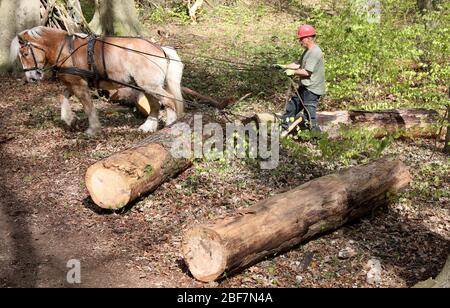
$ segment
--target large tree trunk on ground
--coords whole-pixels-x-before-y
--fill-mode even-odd
[[[349,222],[370,213],[374,208],[388,203],[390,195],[406,187],[411,179],[410,173],[402,162],[384,159],[367,165],[355,167],[341,172],[314,180],[283,194],[275,196],[239,212],[235,216],[219,220],[213,224],[194,227],[185,234],[183,242],[183,255],[193,276],[200,281],[208,282],[220,278],[225,272],[229,274],[242,269],[266,257],[286,250],[319,234],[336,229]]]
[[[128,105],[135,105],[144,116],[148,117],[150,113],[150,105],[145,95],[141,92],[137,90],[130,88],[119,88],[118,90],[109,90],[110,99],[113,101],[119,101],[124,102]],[[182,92],[186,95],[192,96],[198,99],[200,103],[204,103],[211,106],[215,108],[222,109],[226,107],[231,103],[233,103],[232,99],[228,99],[219,101],[209,96],[201,94],[196,91],[186,87],[182,87]]]
[[[396,110],[383,110],[373,111],[353,110],[349,111],[319,112],[317,113],[319,125],[323,131],[328,133],[330,138],[334,138],[338,137],[338,130],[341,124],[353,128],[359,127],[371,130],[378,130],[378,136],[382,136],[394,132],[398,129],[406,130],[406,135],[415,137],[424,136],[434,136],[436,133],[436,128],[432,126],[437,123],[439,115],[436,111],[423,109],[400,109]],[[260,122],[276,121],[274,114],[258,114],[251,119]]]
[[[140,36],[143,30],[139,21],[134,1],[132,0],[95,0],[96,4],[96,10],[93,18],[90,24],[90,28],[97,34],[114,36]]]
[[[10,45],[12,40],[18,32],[40,25],[40,0],[4,0],[0,2],[0,72],[5,72],[9,71],[13,68],[13,64],[10,61]]]
[[[189,142],[192,140],[183,141],[183,128],[181,123],[173,126],[165,128],[155,133],[132,148],[122,152],[117,153],[91,166],[87,171],[85,178],[87,188],[94,202],[99,206],[106,209],[118,209],[123,207],[144,193],[150,192],[166,181],[187,169],[192,163],[189,159],[173,157],[171,150],[175,142]],[[184,121],[193,127],[193,118],[188,118]]]

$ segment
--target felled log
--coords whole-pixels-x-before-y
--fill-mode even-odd
[[[336,229],[349,222],[365,215],[377,207],[388,203],[391,195],[406,187],[411,180],[410,172],[401,161],[383,159],[367,165],[359,166],[311,181],[292,190],[260,202],[249,208],[238,212],[234,216],[219,220],[209,225],[201,225],[188,230],[184,237],[182,246],[184,258],[193,276],[200,281],[209,282],[222,277],[225,272],[229,274],[240,270],[266,257],[286,250],[319,234]]]
[[[142,92],[135,90],[131,88],[121,88],[109,91],[110,99],[112,101],[120,102],[128,105],[137,107],[140,113],[145,116],[149,116],[151,110],[150,105],[146,97]]]
[[[318,121],[321,130],[328,133],[330,138],[335,138],[339,136],[338,130],[341,126],[345,126],[353,128],[364,128],[376,131],[376,136],[381,137],[389,133],[392,133],[399,129],[405,130],[407,136],[416,137],[434,136],[437,130],[432,126],[437,123],[439,116],[438,111],[423,109],[396,109],[394,110],[377,110],[373,111],[357,110],[326,112],[317,112]],[[275,122],[280,121],[272,114],[261,113],[254,116],[250,119],[257,122]],[[296,127],[291,127],[291,132]]]
[[[128,105],[135,105],[138,109],[144,116],[148,116],[150,113],[150,105],[146,97],[142,92],[129,88],[120,88],[116,90],[110,90],[109,93],[111,101],[119,101]],[[231,103],[232,103],[230,99],[219,101],[209,96],[200,93],[196,91],[186,87],[182,87],[182,91],[183,93],[194,97],[200,100],[199,103],[204,103],[213,107],[220,109],[227,107]]]
[[[152,191],[167,180],[174,177],[188,168],[192,163],[189,159],[174,156],[172,151],[175,142],[191,142],[189,134],[189,140],[183,140],[183,123],[179,123],[171,127],[167,127],[155,133],[130,149],[115,154],[96,163],[88,168],[85,177],[86,186],[94,202],[99,206],[106,209],[119,209],[125,206],[137,198],[141,195]],[[192,125],[192,118],[184,121]]]

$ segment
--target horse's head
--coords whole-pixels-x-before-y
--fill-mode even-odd
[[[12,62],[19,58],[26,75],[27,82],[34,82],[42,80],[44,77],[44,69],[48,62],[46,52],[46,47],[43,43],[42,35],[45,28],[43,27],[37,27],[30,30],[26,30],[18,34],[13,40],[11,44],[11,51],[10,53]]]

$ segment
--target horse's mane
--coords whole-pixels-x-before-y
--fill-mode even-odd
[[[19,55],[20,47],[19,41],[17,36],[15,36],[12,41],[10,47],[10,63],[13,64],[17,59]]]
[[[19,35],[23,35],[26,33],[30,36],[35,39],[39,39],[43,37],[44,34],[49,33],[54,33],[67,34],[67,32],[59,29],[51,28],[42,26],[38,26],[31,29],[26,30],[20,33]]]
[[[67,32],[62,30],[46,27],[42,26],[38,26],[31,29],[25,30],[19,33],[19,36],[24,36],[22,35],[28,34],[32,39],[37,40],[42,39],[46,33],[52,33],[67,34]],[[10,50],[10,59],[11,63],[14,63],[19,55],[20,47],[18,36],[14,37],[11,43]]]

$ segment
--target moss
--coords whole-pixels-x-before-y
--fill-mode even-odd
[[[154,171],[153,167],[151,166],[153,165],[147,165],[144,170],[144,173],[146,177],[151,177],[153,175]]]

